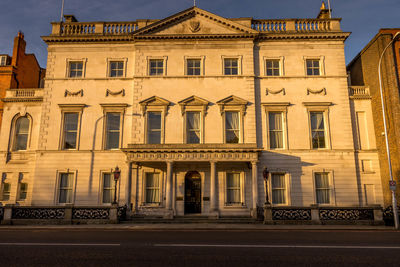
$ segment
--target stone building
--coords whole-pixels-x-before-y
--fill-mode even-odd
[[[0,136],[2,183],[12,184],[10,197],[1,203],[31,206],[63,206],[68,205],[106,207],[112,204],[115,195],[119,205],[127,205],[131,215],[169,218],[193,214],[216,218],[227,216],[257,217],[257,208],[263,206],[267,196],[274,207],[363,207],[383,204],[378,157],[376,150],[368,92],[348,88],[344,54],[344,43],[349,34],[340,29],[340,19],[328,18],[328,10],[322,7],[317,19],[280,19],[224,18],[196,7],[193,7],[161,20],[139,20],[128,22],[78,22],[74,16],[66,16],[65,23],[52,23],[52,33],[41,38],[49,45],[45,89],[34,89],[29,97],[16,97],[8,92],[5,99],[7,108]],[[355,144],[360,132],[367,133],[368,148]],[[29,131],[21,134],[16,127],[21,119],[29,123]],[[20,201],[19,185],[22,181],[27,184],[26,198]],[[117,166],[122,171],[115,192],[113,174]],[[352,118],[360,115],[363,119],[363,125],[352,123]],[[16,148],[19,138],[25,140]]]
[[[25,54],[26,44],[23,33],[19,32],[17,36],[14,39],[13,53],[12,56],[5,54],[0,54],[0,98],[4,98],[7,89],[30,88],[38,88],[45,75],[45,70],[41,68],[34,54]],[[3,112],[3,104],[0,100],[0,124],[1,124]]]
[[[374,134],[376,139],[381,171],[382,187],[384,195],[384,202],[385,206],[392,206],[391,193],[389,189],[389,172],[385,141],[380,92],[378,73],[378,63],[383,50],[392,40],[394,35],[400,31],[400,29],[381,29],[377,34],[361,51],[351,62],[347,67],[350,79],[350,84],[362,87],[370,91],[373,114],[373,119],[375,130]],[[393,176],[398,185],[400,181],[400,91],[399,86],[400,68],[400,41],[396,40],[387,50],[384,55],[381,67],[382,79],[382,85],[386,110],[386,114],[389,144],[392,164]],[[400,201],[400,192],[397,188],[396,195],[397,201]]]

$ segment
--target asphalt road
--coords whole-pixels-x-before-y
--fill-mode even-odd
[[[234,231],[184,230],[180,231],[162,230],[145,231],[97,230],[5,230],[0,229],[0,266],[203,266],[207,267],[216,266],[332,266],[400,266],[400,232],[388,231],[316,231],[269,230],[253,231],[238,230]]]

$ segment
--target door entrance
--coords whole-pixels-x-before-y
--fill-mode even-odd
[[[185,176],[185,203],[184,210],[185,214],[192,214],[201,213],[201,178],[200,174],[196,171],[190,171],[192,172],[188,172]]]

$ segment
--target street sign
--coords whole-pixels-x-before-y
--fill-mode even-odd
[[[389,187],[391,191],[395,191],[396,189],[396,181],[389,181]]]

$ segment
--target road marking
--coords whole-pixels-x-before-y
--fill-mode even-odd
[[[120,246],[120,244],[115,244],[109,243],[111,244],[93,243],[0,243],[0,246]]]
[[[323,246],[311,245],[256,245],[248,244],[250,245],[243,244],[233,245],[227,244],[223,245],[215,244],[155,244],[152,246],[159,247],[209,247],[232,248],[299,248],[322,249],[400,249],[400,246],[338,246],[334,245],[330,246],[322,245]]]

